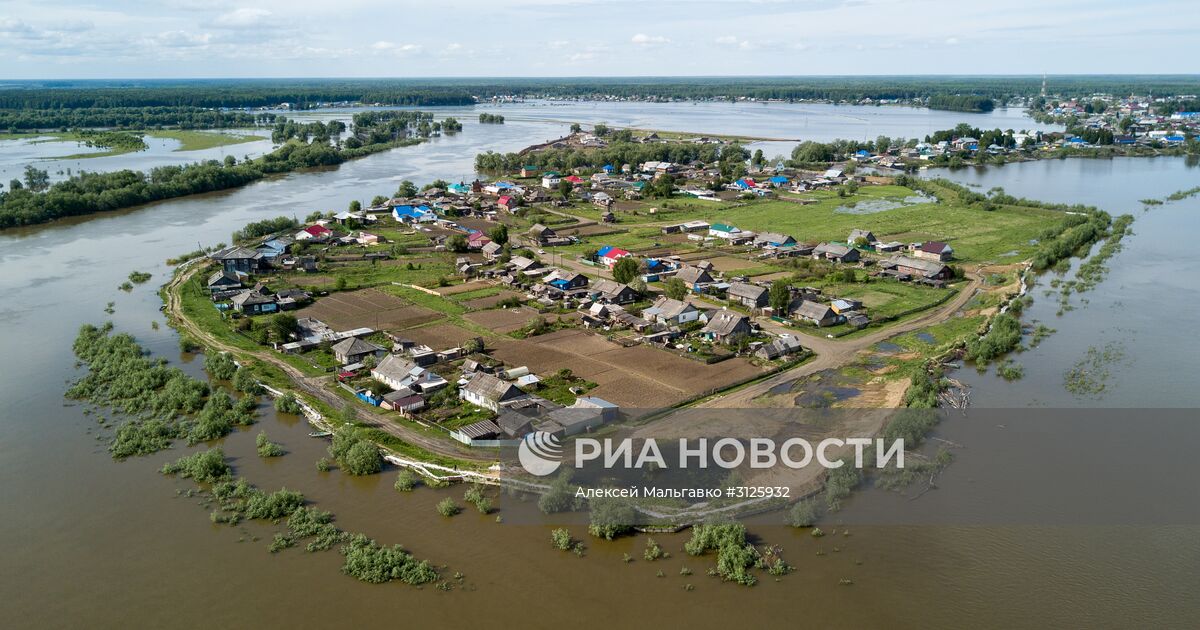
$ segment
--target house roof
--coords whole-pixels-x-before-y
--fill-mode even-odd
[[[881,267],[890,267],[901,266],[918,270],[926,277],[931,277],[941,274],[947,266],[937,261],[919,259],[903,256],[895,256],[881,263]]]
[[[847,254],[853,249],[847,246],[834,243],[820,243],[813,251],[814,254],[822,254],[829,253],[839,257]]]
[[[246,306],[260,304],[274,303],[275,299],[271,296],[266,295],[254,289],[248,289],[234,296],[231,300],[234,304],[241,306]]]
[[[502,246],[498,243],[492,241],[483,245],[482,252],[489,254],[495,253],[501,250]]]
[[[798,316],[819,321],[827,318],[835,314],[832,308],[828,305],[813,301],[805,300],[795,312]]]
[[[665,297],[661,297],[649,308],[644,310],[644,314],[649,315],[656,315],[668,319],[673,319],[685,312],[697,310],[693,305],[687,302]]]
[[[529,234],[537,236],[544,236],[548,237],[556,235],[552,229],[545,225],[538,223],[532,226],[529,230]]]
[[[332,234],[332,230],[320,225],[312,225],[302,229],[303,232],[306,232],[313,236],[326,236]]]
[[[934,241],[927,241],[921,245],[920,249],[925,252],[929,253],[938,254],[949,253],[953,251],[952,247],[946,243]]]
[[[214,260],[229,260],[252,259],[262,258],[262,253],[255,250],[244,247],[229,247],[210,254],[210,258]]]
[[[460,427],[457,432],[469,438],[475,439],[494,435],[502,431],[496,422],[488,419]]]
[[[218,270],[209,276],[207,284],[210,286],[217,284],[223,280],[240,285],[241,282],[237,275],[223,270]]]
[[[514,385],[489,374],[477,372],[463,388],[465,392],[471,393],[486,399],[498,402],[521,395],[521,391]]]
[[[371,371],[372,375],[377,378],[385,378],[396,381],[403,381],[408,378],[416,378],[426,371],[409,360],[393,354],[389,354]]]
[[[749,321],[746,316],[734,311],[722,310],[715,313],[703,330],[704,332],[719,335],[728,335],[733,333],[740,327],[749,325]]]
[[[710,230],[717,231],[726,232],[730,233],[740,231],[736,227],[729,225],[721,223],[710,224]]]
[[[348,356],[378,352],[384,350],[381,347],[356,337],[349,337],[333,345],[332,350],[337,354]]]
[[[601,248],[597,251],[597,255],[604,258],[615,259],[631,255],[631,252],[620,248],[610,246],[606,246]]]
[[[855,228],[850,232],[849,239],[852,242],[860,237],[865,238],[870,242],[872,242],[876,240],[872,232],[868,230],[863,230]]]
[[[706,283],[710,283],[713,279],[707,270],[692,266],[688,266],[679,270],[676,275],[679,279],[689,284]]]
[[[615,282],[617,281],[606,279],[598,279],[590,285],[593,293],[599,293],[611,298],[617,296],[623,292],[634,290],[626,284]]]
[[[768,244],[785,244],[791,242],[795,242],[795,239],[791,236],[779,233],[767,232],[762,232],[757,235],[755,239],[755,243]]]
[[[730,284],[727,294],[732,297],[747,298],[757,300],[767,293],[768,288],[748,283],[735,282]]]

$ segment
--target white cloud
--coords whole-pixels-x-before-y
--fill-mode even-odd
[[[663,36],[654,36],[643,33],[637,33],[631,38],[631,42],[636,45],[643,46],[653,46],[671,43],[671,40]]]
[[[392,52],[398,54],[412,53],[419,52],[423,49],[422,45],[409,43],[405,44],[400,44],[395,42],[385,41],[377,41],[370,45],[370,49],[380,52]]]
[[[950,37],[945,40],[945,44],[948,45],[953,46],[958,44],[960,40],[956,37]]]
[[[214,25],[225,28],[250,28],[263,25],[272,14],[268,10],[256,8],[240,8],[217,16],[213,22]]]

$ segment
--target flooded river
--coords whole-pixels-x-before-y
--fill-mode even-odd
[[[199,373],[197,360],[179,355],[176,335],[165,326],[154,290],[168,272],[163,259],[228,237],[230,231],[253,219],[345,207],[349,199],[392,193],[400,180],[467,179],[476,150],[510,151],[561,134],[571,121],[623,123],[616,105],[595,106],[596,116],[516,114],[504,125],[484,128],[465,115],[465,133],[358,160],[327,171],[294,173],[237,190],[0,234],[1,354],[7,360],[0,383],[0,549],[7,569],[0,576],[6,624],[16,627],[135,627],[393,625],[408,627],[694,626],[939,627],[1154,627],[1190,625],[1200,614],[1191,586],[1200,567],[1199,529],[1192,524],[1116,525],[856,525],[820,540],[779,525],[780,515],[756,516],[750,532],[762,541],[782,546],[796,573],[746,589],[704,575],[715,558],[688,558],[680,550],[686,535],[654,536],[674,557],[654,563],[641,560],[644,536],[604,543],[589,539],[584,559],[551,549],[548,525],[512,525],[469,511],[446,521],[432,509],[444,494],[461,498],[461,489],[398,494],[391,488],[395,470],[363,480],[315,470],[327,443],[309,438],[304,423],[265,408],[258,425],[224,440],[237,472],[262,488],[295,488],[337,516],[340,527],[406,548],[465,576],[465,588],[448,593],[393,584],[370,586],[341,575],[338,553],[269,552],[270,528],[252,523],[235,528],[213,525],[197,501],[177,495],[191,486],[155,472],[184,449],[117,464],[95,438],[96,420],[61,398],[67,382],[76,376],[69,346],[80,323],[111,320],[156,353]],[[1136,201],[1197,185],[1200,171],[1182,159],[1028,162],[985,171],[948,173],[957,181],[1043,199],[1089,203],[1139,216],[1125,250],[1109,261],[1113,271],[1076,309],[1056,318],[1056,299],[1036,295],[1030,314],[1060,331],[1020,358],[1027,378],[1011,383],[969,373],[977,406],[1197,407],[1200,397],[1193,384],[1199,344],[1192,333],[1199,309],[1191,244],[1200,236],[1200,198],[1142,211]],[[975,480],[1003,478],[1019,456],[981,431],[947,422],[938,434],[967,446],[940,479],[935,504],[990,491]],[[653,106],[635,105],[624,115],[641,126],[784,137],[800,133],[793,110],[754,123],[754,115],[693,121],[677,113],[654,119]],[[1115,367],[1107,394],[1080,401],[1061,388],[1061,375],[1091,346],[1111,339],[1125,342],[1126,361]],[[926,502],[870,490],[852,499],[837,520],[855,524],[883,505],[919,524]],[[938,112],[939,121],[914,123],[908,131],[882,126],[866,133],[917,136],[971,117]],[[288,455],[271,461],[254,456],[253,437],[261,428],[286,447]],[[155,273],[154,281],[125,294],[116,287],[134,269]],[[1025,453],[1030,458],[1059,457],[1066,468],[1085,464],[1066,449]],[[1123,495],[1095,497],[1120,510]],[[505,496],[499,514],[523,508]],[[1037,478],[1014,477],[1036,494]],[[1148,479],[1139,492],[1156,491]]]

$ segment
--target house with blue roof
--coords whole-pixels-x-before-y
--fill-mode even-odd
[[[768,181],[774,186],[779,187],[788,184],[789,180],[786,176],[772,176]]]
[[[401,205],[393,208],[393,218],[399,222],[410,223],[427,223],[436,221],[436,215],[432,212],[428,206],[423,205],[414,207],[410,205]]]
[[[611,164],[605,164],[602,168],[605,173],[611,175],[615,170],[614,166]]]

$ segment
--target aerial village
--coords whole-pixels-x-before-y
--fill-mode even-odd
[[[556,170],[529,165],[491,181],[435,182],[421,190],[406,182],[399,193],[338,212],[319,212],[212,252],[187,293],[210,306],[193,308],[221,315],[209,324],[267,349],[307,374],[327,380],[328,388],[344,400],[441,433],[469,447],[509,444],[535,429],[564,437],[592,430],[628,411],[682,406],[795,365],[812,357],[812,344],[885,327],[949,301],[968,282],[952,234],[926,218],[938,199],[897,185],[895,177],[862,168],[853,159],[840,166],[811,171],[761,161],[724,184],[718,163],[645,161]],[[604,147],[605,139],[582,132],[536,149]],[[1017,261],[1027,251],[998,252],[988,241],[966,263],[998,255]],[[727,143],[708,138],[660,140],[653,132],[637,142]],[[1015,232],[1041,229],[1034,220]]]

